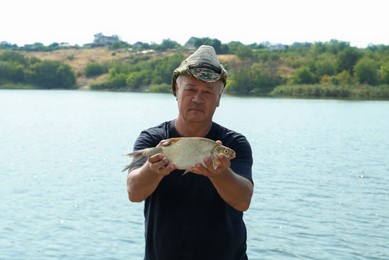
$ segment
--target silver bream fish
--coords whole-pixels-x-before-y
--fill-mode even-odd
[[[178,138],[172,138],[164,140],[171,144],[167,146],[159,146],[140,150],[127,154],[127,156],[132,157],[133,161],[122,170],[124,171],[129,169],[137,162],[147,157],[160,153],[164,154],[167,159],[179,169],[188,172],[190,168],[194,167],[197,162],[203,163],[204,157],[209,157],[213,162],[214,167],[216,168],[216,164],[215,160],[218,154],[223,153],[227,158],[231,159],[235,158],[235,153],[233,150],[214,141],[206,138],[196,137],[182,137]]]

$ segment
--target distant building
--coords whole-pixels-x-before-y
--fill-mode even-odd
[[[155,50],[149,49],[151,50],[145,50],[139,51],[136,53],[141,54],[151,54],[155,53]]]
[[[107,36],[106,36],[101,33],[97,33],[99,34],[95,34],[94,37],[93,45],[96,46],[103,46],[112,45],[113,43],[120,42],[120,40],[118,36],[117,35]]]
[[[71,47],[69,43],[67,42],[62,42],[58,44],[60,48],[61,47],[66,48]]]
[[[195,41],[199,38],[193,37],[192,37],[185,43],[184,47],[188,49],[194,49],[196,48],[194,42],[195,44]]]
[[[287,49],[288,46],[287,45],[279,44],[272,44],[274,45],[270,45],[269,48],[270,51],[279,50],[283,50]]]

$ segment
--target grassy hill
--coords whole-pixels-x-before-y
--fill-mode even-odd
[[[87,78],[83,75],[83,71],[87,64],[91,62],[98,62],[98,63],[115,60],[123,60],[128,58],[132,54],[126,51],[122,50],[117,50],[113,51],[103,47],[98,48],[93,48],[71,49],[63,49],[46,52],[40,52],[36,51],[32,52],[22,52],[25,56],[30,57],[35,57],[42,60],[53,60],[62,62],[71,66],[77,74],[77,86],[82,87],[87,86],[91,81],[102,80],[104,79],[105,75],[98,78]]]
[[[105,79],[106,75],[95,78],[87,78],[83,75],[83,71],[87,64],[92,62],[101,63],[116,60],[125,60],[135,55],[161,55],[160,53],[156,54],[144,54],[138,53],[124,49],[113,50],[103,47],[96,48],[67,49],[65,49],[50,51],[32,51],[34,52],[22,51],[23,55],[30,57],[34,57],[43,60],[53,60],[62,62],[71,66],[77,74],[77,87],[86,87],[91,81],[100,81]],[[239,63],[239,59],[234,55],[218,55],[222,63],[227,63],[232,62]],[[190,55],[191,51],[187,50],[187,54]],[[170,53],[166,53],[163,55],[167,55]]]
[[[226,91],[228,94],[323,98],[385,99],[389,99],[389,65],[386,52],[379,49],[377,51],[357,49],[349,47],[335,53],[328,50],[319,50],[314,46],[299,48],[294,47],[284,51],[272,51],[265,49],[256,50],[244,48],[248,53],[237,50],[233,54],[219,55],[219,59],[227,68],[230,75]],[[35,51],[17,50],[21,55],[28,57],[34,57],[45,61],[49,60],[56,61],[69,65],[76,73],[76,87],[83,89],[95,89],[127,91],[159,91],[170,90],[169,80],[174,69],[183,58],[191,54],[193,50],[178,48],[167,51],[148,51],[144,53],[135,51],[125,48],[113,50],[105,47],[97,48],[72,48],[47,51]],[[84,76],[85,69],[91,63],[103,64],[105,70],[97,76]],[[8,63],[11,68],[20,68],[15,65]],[[124,61],[119,64],[111,64],[116,61]],[[19,85],[11,86],[11,88],[24,87]],[[7,76],[12,75],[5,70]],[[5,51],[0,49],[0,54]],[[106,72],[109,68],[110,72]]]

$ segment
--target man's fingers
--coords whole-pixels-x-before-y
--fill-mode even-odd
[[[161,140],[159,144],[156,146],[169,146],[171,143],[171,141],[169,140]]]
[[[162,154],[155,154],[157,155],[150,156],[148,160],[149,161],[151,170],[161,175],[166,175],[168,174],[176,168],[175,165],[171,164],[167,158]]]

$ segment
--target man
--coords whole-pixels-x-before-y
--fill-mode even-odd
[[[174,120],[166,122],[141,132],[134,146],[134,151],[159,145],[166,145],[163,140],[174,137],[204,137],[218,141],[236,151],[236,157],[230,161],[223,153],[217,156],[217,166],[215,170],[209,157],[204,158],[204,162],[196,164],[190,173],[183,175],[183,171],[177,170],[163,154],[156,154],[130,168],[127,180],[127,190],[130,201],[137,202],[145,201],[144,207],[146,248],[145,249],[145,260],[165,259],[170,260],[192,259],[201,260],[236,260],[247,259],[246,250],[246,229],[243,219],[243,214],[249,207],[253,191],[253,185],[251,169],[253,161],[251,147],[243,135],[223,127],[212,121],[213,115],[218,106],[227,78],[227,72],[220,63],[213,47],[203,45],[185,60],[181,64],[173,73],[172,88],[178,104],[178,117]]]

